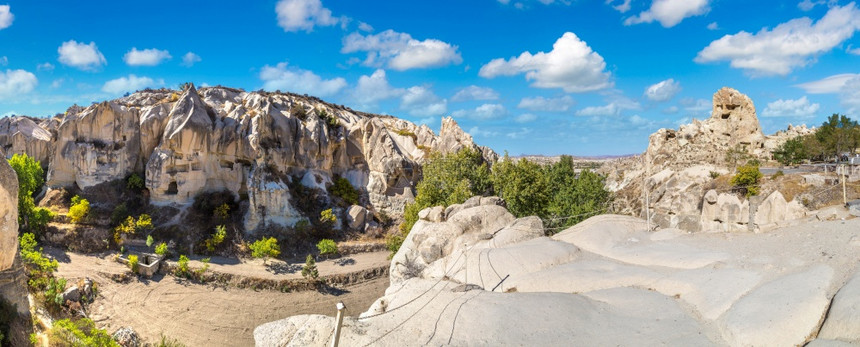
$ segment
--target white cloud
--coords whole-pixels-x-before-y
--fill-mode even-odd
[[[662,102],[667,101],[671,99],[681,91],[681,87],[679,82],[677,82],[671,78],[652,85],[646,88],[644,94],[648,99],[653,101]]]
[[[369,32],[373,32],[374,30],[374,29],[370,24],[363,22],[359,22],[358,29],[362,31]]]
[[[840,74],[829,76],[820,80],[804,83],[795,86],[803,89],[810,94],[818,94],[839,93],[843,88],[847,82],[860,76],[860,74]]]
[[[846,109],[848,114],[852,115],[856,119],[860,114],[860,76],[857,76],[846,82],[839,94],[841,103]]]
[[[459,110],[452,113],[453,118],[466,118],[478,120],[484,120],[497,119],[503,117],[507,114],[507,111],[503,105],[499,104],[484,104],[477,107],[473,110]]]
[[[181,65],[184,66],[189,67],[193,66],[196,63],[202,61],[202,58],[198,55],[192,52],[188,52],[183,56]]]
[[[149,49],[138,50],[134,47],[124,55],[123,59],[128,66],[155,66],[166,60],[172,59],[172,57],[167,50],[161,50],[153,48]]]
[[[762,115],[766,117],[791,117],[804,118],[813,117],[820,107],[820,105],[816,103],[810,103],[806,96],[804,96],[796,100],[788,99],[787,100],[781,99],[768,103]]]
[[[278,25],[283,28],[285,32],[295,32],[303,30],[309,33],[316,25],[323,26],[332,26],[346,18],[337,18],[332,16],[332,11],[322,6],[321,0],[281,0],[276,5],[276,10],[278,21]]]
[[[400,71],[418,68],[425,68],[445,66],[451,64],[460,64],[462,60],[457,46],[435,39],[428,39],[421,41],[414,39],[408,33],[399,33],[392,30],[388,30],[377,34],[365,35],[355,32],[345,37],[343,41],[342,53],[367,52],[367,58],[363,61],[366,66],[381,66],[385,65],[392,69]]]
[[[816,5],[822,5],[826,4],[831,7],[837,4],[837,0],[802,0],[797,6],[800,10],[805,11],[809,11],[813,9]]]
[[[641,105],[637,102],[624,98],[620,98],[602,106],[593,106],[584,108],[575,112],[576,116],[616,116],[621,114],[625,110],[636,110],[641,108]]]
[[[665,28],[673,27],[686,18],[706,14],[710,9],[709,4],[709,0],[653,0],[650,9],[642,12],[637,16],[633,16],[626,19],[624,24],[629,25],[643,23],[650,23],[656,20]]]
[[[35,88],[38,83],[38,80],[34,74],[24,70],[7,70],[4,72],[0,71],[0,99],[7,99],[16,98],[23,94],[29,93]]]
[[[11,13],[10,9],[10,5],[0,5],[0,30],[7,28],[11,26],[14,20],[14,14]]]
[[[483,137],[485,138],[498,136],[499,134],[498,132],[485,130],[480,129],[478,126],[473,126],[468,132],[471,136],[476,137]]]
[[[89,44],[79,43],[73,40],[65,41],[58,49],[59,56],[58,60],[63,64],[77,68],[86,71],[95,71],[107,63],[105,58],[99,50],[94,42],[90,42]]]
[[[461,89],[450,99],[453,101],[457,102],[475,100],[497,100],[499,96],[498,92],[488,87],[480,87],[475,85],[471,85]]]
[[[524,138],[531,133],[532,133],[532,130],[528,128],[521,128],[520,130],[506,133],[505,136],[512,139],[522,139]]]
[[[730,61],[732,67],[746,70],[755,75],[788,75],[794,68],[805,66],[815,61],[816,56],[831,50],[853,36],[854,32],[860,28],[860,13],[853,2],[845,6],[831,8],[824,17],[814,23],[807,17],[799,18],[780,24],[771,30],[764,28],[755,34],[742,31],[733,35],[727,35],[712,42],[700,52],[694,60],[699,63],[715,62],[725,60]]]
[[[662,112],[666,114],[674,114],[678,112],[679,110],[679,108],[678,107],[673,105],[663,110]]]
[[[519,115],[514,119],[518,123],[528,123],[536,120],[537,116],[533,114],[527,113]]]
[[[428,116],[436,116],[444,114],[447,110],[447,100],[439,98],[429,87],[423,86],[414,86],[407,89],[401,98],[401,103],[400,108],[407,111],[411,115],[427,117]]]
[[[718,30],[720,29],[718,24],[717,22],[713,22],[709,24],[708,23],[707,28],[709,30]]]
[[[681,105],[685,107],[683,109],[691,113],[696,113],[701,112],[708,111],[712,110],[713,106],[713,102],[708,100],[702,99],[695,99],[687,98],[680,101]]]
[[[149,87],[153,87],[161,85],[164,85],[164,81],[160,80],[156,81],[148,77],[143,76],[139,77],[133,74],[131,74],[126,77],[122,77],[108,81],[104,84],[101,90],[107,93],[114,94],[121,94],[127,92],[132,92]]]
[[[499,76],[509,76],[524,73],[527,80],[533,81],[532,86],[540,88],[560,88],[570,93],[594,91],[614,86],[610,79],[610,73],[605,70],[606,64],[603,58],[573,33],[567,32],[553,44],[553,50],[547,53],[539,52],[533,55],[529,52],[524,52],[518,57],[512,57],[508,60],[497,58],[482,66],[479,72],[480,77],[493,78]]]
[[[52,81],[51,85],[52,86],[50,87],[55,89],[61,87],[65,80],[63,78],[59,78]]]
[[[288,67],[286,62],[282,62],[273,67],[268,65],[264,66],[260,72],[259,77],[264,83],[263,88],[269,90],[281,90],[301,94],[306,93],[315,96],[323,97],[334,95],[347,86],[346,80],[340,77],[326,80],[317,75],[311,71]]]
[[[576,104],[575,100],[571,97],[565,94],[564,96],[555,98],[545,98],[540,96],[536,97],[526,97],[521,100],[517,107],[521,109],[525,109],[533,111],[563,112],[567,111]]]
[[[48,63],[50,62],[44,62],[46,63],[38,64],[37,67],[37,71],[53,71],[55,67],[53,66],[55,65]]]
[[[850,54],[856,55],[860,55],[860,48],[853,48],[853,50],[849,44],[849,48],[846,51]]]
[[[403,95],[406,91],[401,88],[393,88],[388,82],[385,71],[381,69],[377,69],[371,76],[364,75],[359,78],[356,88],[352,91],[352,97],[364,106],[369,106],[374,104],[379,101],[397,97]]]
[[[418,125],[431,125],[439,123],[439,120],[438,122],[437,117],[431,117],[422,118],[415,123]]]
[[[607,0],[604,2],[608,5],[610,5],[616,2],[620,2],[616,5],[612,5],[613,8],[621,13],[625,13],[631,9],[631,0]]]

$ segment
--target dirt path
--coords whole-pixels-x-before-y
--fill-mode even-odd
[[[89,276],[98,283],[99,296],[90,309],[90,317],[101,327],[111,332],[123,326],[132,326],[145,341],[156,341],[161,334],[177,339],[189,346],[253,346],[253,329],[260,324],[299,314],[317,314],[334,315],[336,302],[343,301],[353,316],[365,310],[388,288],[388,277],[381,278],[343,288],[341,293],[332,294],[313,291],[286,293],[229,288],[215,288],[211,286],[195,284],[169,276],[158,275],[150,280],[143,279],[126,284],[114,283],[106,275],[128,271],[126,267],[113,261],[110,255],[98,256],[78,254],[47,248],[46,252],[56,257],[61,262],[57,275],[72,280]],[[345,257],[355,259],[341,266],[333,260],[319,262],[320,274],[358,271],[379,262],[379,254],[372,253]],[[238,262],[229,265],[219,261],[218,271],[247,273],[281,279],[296,276],[295,272],[275,273],[254,262]]]

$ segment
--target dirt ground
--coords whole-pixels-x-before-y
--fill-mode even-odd
[[[89,315],[100,327],[112,332],[123,326],[132,326],[144,341],[153,342],[158,340],[161,334],[176,339],[189,346],[253,346],[253,329],[260,324],[300,314],[315,314],[334,315],[336,302],[342,301],[347,307],[348,315],[357,315],[365,310],[378,298],[382,296],[389,283],[387,277],[372,280],[323,293],[315,291],[288,293],[231,288],[216,288],[212,286],[196,284],[167,275],[157,275],[151,279],[142,279],[123,284],[112,281],[107,276],[127,271],[127,267],[112,260],[112,255],[84,255],[47,248],[45,252],[55,257],[61,263],[56,275],[74,282],[79,278],[89,277],[98,283],[99,296],[90,307]],[[301,275],[293,269],[300,265],[281,262],[273,268],[265,267],[256,261],[230,263],[218,258],[217,271],[237,273],[250,273],[263,277],[283,279]],[[378,252],[318,262],[321,275],[361,270],[387,261],[387,252]]]

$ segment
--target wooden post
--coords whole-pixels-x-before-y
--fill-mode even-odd
[[[847,197],[846,182],[848,177],[846,171],[847,166],[843,165],[840,180],[842,182],[843,194],[843,200],[844,206],[847,206]]]
[[[338,302],[336,306],[337,309],[336,324],[334,335],[331,346],[334,347],[338,347],[342,326],[344,312],[345,306],[342,302]]]

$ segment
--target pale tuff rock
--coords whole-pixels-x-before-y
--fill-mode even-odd
[[[0,298],[16,306],[17,310],[17,317],[11,317],[8,341],[15,346],[28,344],[28,336],[32,329],[26,284],[28,278],[18,253],[18,184],[17,175],[5,160],[0,160]],[[0,154],[4,154],[1,149]]]
[[[0,271],[11,268],[17,252],[18,244],[18,188],[17,174],[4,159],[0,165]]]
[[[399,215],[406,204],[414,199],[414,188],[421,175],[421,166],[431,151],[447,153],[464,148],[480,150],[489,161],[497,156],[491,150],[479,146],[450,118],[443,118],[441,133],[437,136],[429,128],[391,117],[366,114],[323,102],[316,98],[291,94],[244,91],[222,87],[196,89],[191,86],[182,92],[163,89],[137,92],[122,98],[85,107],[72,106],[63,117],[46,120],[37,125],[27,117],[10,117],[0,120],[0,145],[14,153],[23,152],[42,160],[42,164],[48,168],[48,187],[72,186],[86,188],[137,173],[143,175],[153,204],[188,205],[198,193],[225,190],[251,201],[244,224],[249,232],[268,223],[290,226],[306,217],[297,212],[289,192],[289,184],[295,180],[324,192],[336,175],[345,178],[362,193],[361,204],[373,211]]]
[[[731,161],[727,155],[730,151],[753,158],[768,159],[771,151],[789,139],[811,133],[815,130],[802,126],[792,126],[771,136],[763,136],[753,102],[745,95],[731,88],[722,88],[714,94],[711,117],[703,121],[695,120],[677,129],[661,129],[650,136],[648,149],[643,155],[618,160],[601,168],[600,172],[607,175],[606,188],[616,193],[613,209],[617,212],[645,217],[644,205],[649,199],[652,220],[657,226],[665,228],[679,228],[689,231],[760,231],[773,228],[779,223],[804,217],[808,211],[798,202],[787,202],[781,194],[750,200],[738,197],[736,192],[711,190],[712,175],[725,175],[733,170],[732,166],[744,163]],[[753,226],[749,226],[751,213]]]
[[[489,199],[472,198],[468,207],[456,206],[444,220],[440,208],[426,208],[391,263],[391,287],[365,313],[345,317],[340,345],[626,345],[635,340],[637,345],[734,345],[743,346],[804,345],[820,331],[821,342],[858,342],[856,300],[860,273],[856,259],[860,249],[846,241],[856,234],[860,219],[819,223],[815,226],[786,228],[768,233],[718,234],[685,232],[674,228],[649,232],[645,221],[631,216],[607,215],[595,216],[551,237],[544,237],[542,223],[535,217],[515,219]],[[331,343],[334,317],[302,315],[260,325],[254,333],[257,346],[323,345]],[[718,203],[719,194],[709,192],[707,200]]]

